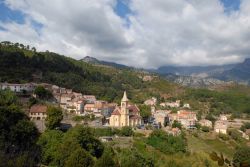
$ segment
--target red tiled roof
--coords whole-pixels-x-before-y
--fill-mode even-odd
[[[45,105],[33,105],[30,109],[30,113],[46,113],[47,111],[47,106]]]
[[[112,113],[111,115],[121,115],[119,111],[120,111],[120,108],[116,108]]]
[[[128,109],[130,112],[137,113],[139,112],[139,108],[135,105],[132,105],[128,106]]]

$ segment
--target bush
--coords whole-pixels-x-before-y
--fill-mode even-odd
[[[132,136],[134,133],[131,127],[125,126],[124,128],[123,126],[120,132],[121,135],[124,136]]]
[[[243,147],[245,148],[241,148],[237,149],[233,157],[233,165],[237,167],[249,167],[250,165],[250,147]]]
[[[209,132],[210,128],[206,126],[202,126],[201,129],[203,132]]]
[[[175,120],[172,125],[172,128],[176,128],[176,127],[180,129],[182,128],[181,122],[180,124],[179,122]]]
[[[186,152],[186,143],[184,138],[183,135],[177,136],[168,135],[167,133],[161,130],[156,130],[152,132],[148,138],[147,141],[148,144],[163,152],[167,154],[173,154],[179,152]]]
[[[225,134],[219,133],[219,138],[222,138],[220,139],[227,141],[225,140],[229,140],[229,136]]]
[[[43,87],[44,86],[37,86],[34,91],[34,92],[38,97],[38,98],[47,100],[45,99],[51,99],[53,96],[51,92]]]
[[[250,129],[250,123],[248,122],[247,122],[243,124],[240,129],[244,132],[247,130],[245,129]]]

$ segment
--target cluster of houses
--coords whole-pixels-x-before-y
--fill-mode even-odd
[[[56,85],[49,84],[45,83],[38,84],[34,83],[16,84],[4,83],[0,83],[0,90],[9,89],[14,92],[19,93],[28,93],[32,94],[37,86],[42,86],[51,92],[54,98],[54,102],[59,106],[65,111],[69,113],[73,113],[80,116],[85,115],[93,115],[96,117],[105,118],[105,122],[111,127],[115,127],[132,126],[132,127],[144,125],[143,119],[140,115],[140,110],[136,104],[132,104],[127,97],[126,91],[124,93],[121,102],[120,106],[115,103],[109,103],[106,101],[101,100],[97,100],[94,95],[84,95],[81,93],[75,92],[70,89],[63,88]],[[188,129],[195,129],[198,122],[202,126],[210,127],[210,129],[214,128],[215,133],[227,134],[228,128],[230,123],[227,119],[227,115],[220,115],[219,119],[215,121],[214,126],[212,122],[206,119],[202,119],[198,121],[197,117],[196,112],[191,111],[191,108],[189,104],[185,104],[181,105],[181,101],[177,100],[174,102],[168,102],[160,103],[161,108],[165,109],[156,110],[157,106],[157,98],[153,97],[143,103],[151,107],[151,119],[148,123],[158,128],[167,126],[167,132],[173,135],[178,135],[182,132],[177,128],[171,128],[173,123],[177,122],[181,124],[183,128]],[[47,116],[47,105],[36,104],[31,107],[29,111],[29,116],[31,120],[44,120]],[[171,108],[175,108],[180,109],[175,113],[172,112]],[[246,136],[243,132],[242,137]]]

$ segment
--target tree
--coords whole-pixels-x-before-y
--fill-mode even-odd
[[[145,122],[147,122],[149,118],[151,115],[151,110],[150,106],[145,105],[141,105],[139,106],[140,112],[140,114],[144,121]]]
[[[247,130],[245,129],[250,129],[250,123],[248,122],[247,122],[243,124],[240,129],[245,132]]]
[[[180,129],[182,128],[181,122],[180,124],[179,122],[175,120],[172,125],[172,128],[176,128],[176,127]]]
[[[80,147],[78,148],[73,152],[72,152],[68,158],[65,163],[65,167],[90,167],[94,166],[94,161],[91,155],[86,151]]]
[[[106,147],[103,154],[96,162],[95,167],[114,167],[118,166],[114,159],[115,155],[114,150],[113,152],[112,148]]]
[[[69,140],[73,140],[77,142],[81,147],[87,151],[93,156],[98,158],[101,157],[104,150],[104,146],[103,145],[98,139],[94,137],[93,131],[88,127],[84,127],[79,125],[69,130],[65,135],[64,139],[65,141]]]
[[[38,144],[41,148],[42,156],[41,155],[42,163],[45,165],[51,165],[51,166],[55,165],[55,160],[57,156],[58,150],[58,148],[62,142],[63,134],[64,133],[58,130],[47,130],[39,137]]]
[[[44,99],[49,99],[53,97],[51,92],[47,90],[42,86],[37,86],[34,91],[34,93],[39,97],[37,98]]]
[[[132,136],[134,133],[131,127],[127,126],[123,126],[125,127],[122,127],[121,132],[120,132],[122,136]]]
[[[250,147],[245,147],[237,149],[235,153],[234,152],[233,161],[233,165],[236,167],[249,167],[250,165]]]
[[[7,89],[8,90],[0,90],[0,106],[9,106],[9,105],[17,103],[17,98],[13,92],[11,90]]]
[[[47,129],[51,129],[51,130],[56,128],[60,126],[60,123],[63,118],[63,114],[61,109],[56,107],[49,106],[47,110],[47,117],[45,121],[45,126],[46,124]]]
[[[203,132],[209,132],[210,128],[209,130],[209,127],[205,126],[202,126],[201,129]]]
[[[39,148],[37,148],[36,142],[38,138],[39,133],[35,126],[21,110],[20,112],[20,107],[15,104],[11,102],[13,98],[8,98],[9,94],[1,94],[0,90],[0,103],[1,101],[0,110],[0,160],[0,166],[16,166],[17,161],[19,166],[34,166],[38,163],[39,157]]]

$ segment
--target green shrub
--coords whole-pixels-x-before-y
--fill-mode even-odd
[[[201,129],[203,132],[209,132],[210,128],[206,126],[202,126]]]
[[[123,126],[120,132],[121,135],[124,136],[132,136],[134,133],[131,127],[125,126],[124,128]]]
[[[150,135],[147,140],[147,144],[148,144],[163,152],[167,154],[171,154],[179,152],[186,152],[186,143],[184,138],[183,135],[175,136],[169,135],[165,132],[161,130],[154,130]]]
[[[229,136],[225,134],[219,133],[219,138],[220,138],[225,141],[229,140]]]

